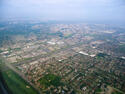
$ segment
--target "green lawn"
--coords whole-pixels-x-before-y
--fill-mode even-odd
[[[45,75],[43,78],[42,77],[39,81],[44,88],[46,88],[52,85],[56,87],[62,85],[61,80],[61,78],[60,77],[53,74],[49,74]]]
[[[1,53],[4,51],[0,50],[0,54]]]
[[[3,79],[4,77],[6,84],[7,82],[8,87],[13,94],[38,94],[38,92],[33,88],[25,81],[18,75],[14,72],[10,70],[8,70],[3,72],[2,71]]]
[[[125,44],[121,44],[123,45],[119,45],[118,48],[115,49],[115,51],[121,53],[125,53]]]

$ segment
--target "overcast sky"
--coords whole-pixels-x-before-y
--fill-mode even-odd
[[[21,18],[25,17],[30,18],[40,18],[46,20],[58,20],[63,21],[61,20],[69,21],[67,20],[80,21],[78,20],[87,21],[108,21],[121,22],[125,22],[125,0],[0,0],[0,18]]]

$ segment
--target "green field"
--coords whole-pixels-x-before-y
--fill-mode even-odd
[[[116,52],[123,53],[124,55],[125,51],[125,44],[121,44],[123,45],[119,45],[115,50]]]
[[[0,50],[0,54],[1,53],[4,51]]]
[[[10,70],[8,70],[3,72],[2,73],[3,77],[5,81],[8,86],[9,90],[13,93],[11,94],[38,94],[38,92],[33,88],[25,81],[19,76],[14,72]]]
[[[53,74],[49,74],[45,75],[43,78],[42,77],[39,81],[44,88],[47,88],[52,85],[55,87],[57,87],[61,85],[62,85],[61,80],[61,78],[60,77]]]

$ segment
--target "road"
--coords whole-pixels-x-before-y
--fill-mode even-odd
[[[18,66],[23,64],[27,64],[37,60],[41,58],[49,57],[53,56],[53,55],[58,53],[62,51],[68,50],[74,47],[76,47],[82,45],[84,43],[76,43],[78,44],[68,46],[64,48],[62,48],[53,52],[50,52],[44,55],[39,55],[35,57],[31,57],[33,58],[29,60],[25,60],[12,64],[14,66]]]
[[[36,87],[33,83],[29,81],[23,73],[18,70],[17,70],[15,66],[19,66],[19,65],[32,62],[37,60],[41,58],[50,57],[54,55],[52,54],[56,54],[62,51],[68,50],[72,48],[73,47],[75,47],[80,45],[83,43],[79,43],[77,44],[68,46],[64,48],[57,50],[53,52],[51,52],[45,55],[41,55],[34,57],[30,60],[27,60],[19,62],[15,64],[12,64],[4,58],[2,57],[4,61],[6,66],[10,69],[14,71],[16,73],[21,77],[23,78],[21,79],[23,79],[27,82],[41,94],[43,93],[37,88]]]
[[[16,73],[23,79],[27,82],[35,89],[40,93],[38,94],[42,94],[42,93],[33,83],[29,81],[23,73],[18,70],[13,66],[11,65],[9,61],[8,61],[4,58],[2,57],[4,61],[6,66],[10,69]]]

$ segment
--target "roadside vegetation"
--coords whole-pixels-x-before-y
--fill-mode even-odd
[[[24,80],[17,74],[11,70],[6,67],[3,66],[5,66],[0,58],[0,67],[4,67],[6,69],[0,68],[0,69],[2,73],[3,79],[4,79],[6,84],[8,88],[11,92],[13,94],[38,94],[38,93],[33,87],[28,84],[29,83]]]

